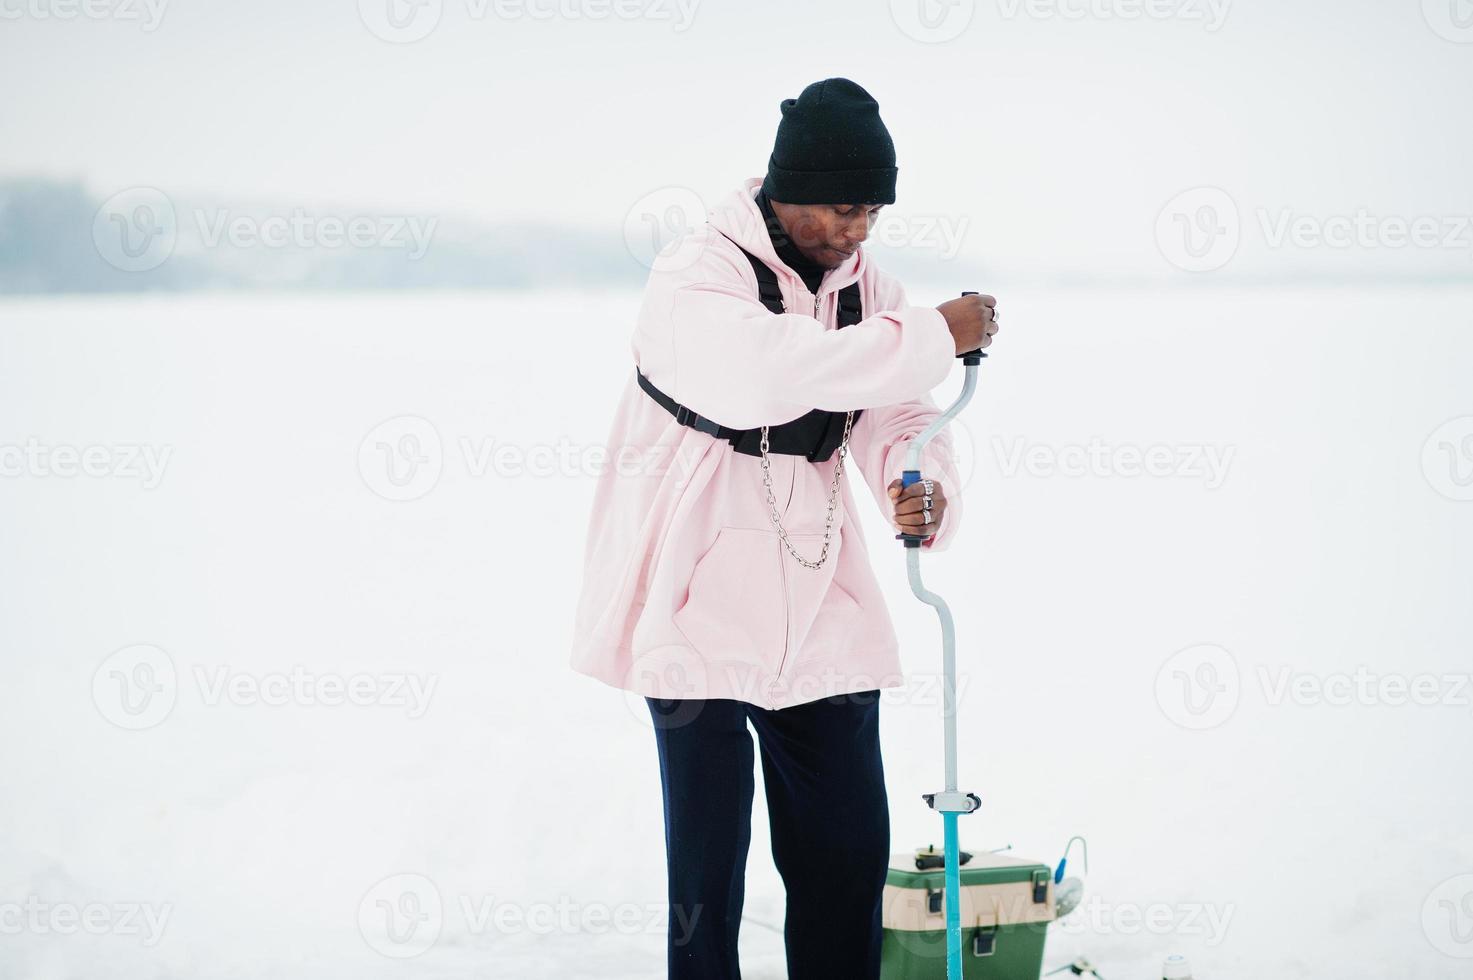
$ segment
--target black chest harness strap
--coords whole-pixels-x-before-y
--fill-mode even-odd
[[[836,451],[842,440],[846,413],[815,409],[794,420],[768,428],[769,453],[803,456],[814,462],[826,461]],[[701,416],[675,401],[657,388],[636,368],[637,380],[642,389],[681,424],[729,442],[735,452],[753,456],[761,456],[761,428],[733,429]],[[760,301],[772,314],[786,313],[776,273],[752,253],[742,248],[756,276]],[[861,322],[863,315],[859,286],[856,281],[838,291],[837,327],[842,328]],[[858,420],[862,410],[854,410],[854,420]]]

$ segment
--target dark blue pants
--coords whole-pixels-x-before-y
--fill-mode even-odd
[[[776,711],[731,699],[685,700],[647,698],[653,718],[662,781],[670,911],[667,943],[669,980],[740,980],[738,945],[754,788],[754,749],[748,721],[759,737],[774,860],[786,890],[785,942],[789,980],[878,980],[880,967],[882,894],[888,862],[890,826],[878,731],[879,690],[829,697]]]

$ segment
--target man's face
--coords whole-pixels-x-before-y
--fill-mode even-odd
[[[878,204],[798,205],[772,201],[773,210],[789,237],[804,256],[816,264],[831,269],[843,263],[866,238],[883,205]]]

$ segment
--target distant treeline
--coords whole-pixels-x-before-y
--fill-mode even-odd
[[[129,292],[240,288],[334,290],[429,288],[521,288],[563,285],[639,287],[649,273],[625,246],[618,228],[603,237],[576,229],[525,224],[494,226],[445,217],[378,210],[229,205],[188,201],[143,187],[101,201],[80,183],[31,178],[0,179],[0,294]]]

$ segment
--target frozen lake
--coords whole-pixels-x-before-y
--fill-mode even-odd
[[[663,978],[663,838],[654,744],[642,701],[569,671],[567,647],[599,447],[627,374],[634,294],[147,295],[0,301],[0,766],[0,975],[31,978]],[[1269,977],[1440,980],[1473,971],[1473,687],[1473,291],[1451,288],[1018,291],[996,284],[1004,326],[959,434],[969,513],[953,549],[926,560],[927,580],[958,612],[963,786],[985,802],[962,826],[965,848],[1012,847],[1053,864],[1071,834],[1091,843],[1086,905],[1050,933],[1047,966],[1087,954],[1110,980],[1149,980],[1169,951],[1189,955],[1199,980]],[[896,851],[940,840],[940,823],[919,796],[942,787],[935,617],[911,597],[885,521],[856,496],[914,680],[881,710]],[[772,865],[759,778],[743,944],[747,980],[782,978],[782,886]],[[950,296],[911,288],[916,303]]]

